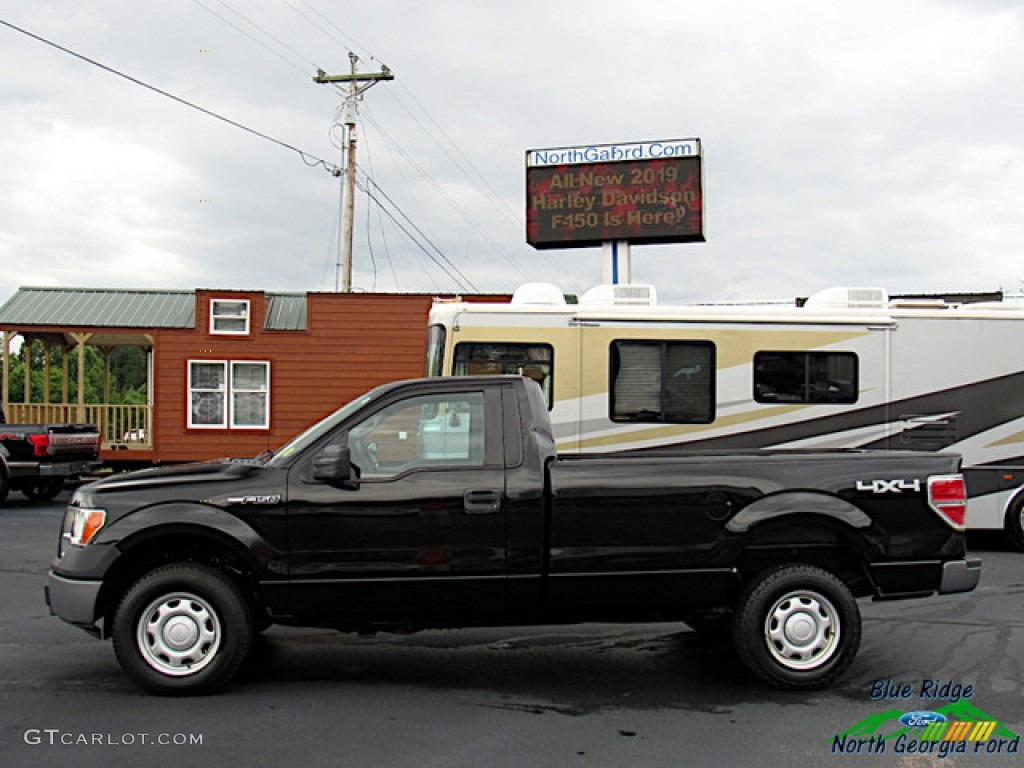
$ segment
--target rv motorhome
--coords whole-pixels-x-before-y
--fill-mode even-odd
[[[1016,546],[1024,550],[1024,306],[1009,302],[953,303],[938,299],[892,299],[880,288],[832,288],[797,305],[723,305],[659,306],[652,285],[605,285],[584,293],[576,304],[567,303],[560,290],[548,284],[523,285],[508,304],[436,301],[430,314],[427,375],[521,374],[536,379],[546,392],[559,452],[660,451],[754,448],[877,448],[960,452],[970,495],[966,525],[972,529],[1005,529]],[[896,484],[881,491],[899,493]]]

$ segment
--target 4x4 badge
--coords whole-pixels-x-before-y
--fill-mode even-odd
[[[858,480],[856,484],[856,490],[863,492],[869,492],[877,494],[894,493],[898,494],[907,491],[919,492],[921,489],[921,483],[919,479],[910,480],[900,479],[887,480],[881,479],[868,481]]]

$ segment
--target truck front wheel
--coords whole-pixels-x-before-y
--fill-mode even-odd
[[[800,690],[823,688],[835,681],[852,662],[859,648],[861,633],[861,617],[856,601],[844,583],[831,573],[810,565],[787,565],[770,570],[749,582],[737,604],[733,629],[734,642],[743,663],[756,676],[773,688]]]
[[[250,650],[253,632],[250,608],[240,588],[222,571],[200,563],[179,563],[161,567],[144,575],[129,588],[115,613],[112,636],[115,653],[125,673],[143,689],[162,695],[181,695],[210,693],[225,685],[237,672]]]

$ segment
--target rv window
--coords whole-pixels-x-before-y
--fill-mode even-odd
[[[715,349],[713,344],[704,342],[617,341],[611,347],[611,380],[610,407],[612,421],[679,423],[711,423],[714,419],[715,387]]]
[[[534,380],[540,385],[550,410],[553,404],[553,348],[546,344],[500,343],[460,343],[455,347],[453,370],[454,376],[512,374],[525,376]]]
[[[766,352],[754,354],[754,395],[757,402],[764,403],[849,404],[858,401],[858,358],[853,352]]]

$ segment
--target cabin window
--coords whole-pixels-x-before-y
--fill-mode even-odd
[[[390,405],[351,428],[348,439],[353,464],[358,468],[361,479],[389,479],[414,469],[465,467],[482,467],[485,463],[485,401],[483,392],[466,392],[414,396]]]
[[[715,415],[715,346],[708,342],[693,342],[625,340],[613,342],[610,353],[611,369],[610,404],[611,420],[619,422],[684,423],[712,423]]]
[[[553,404],[553,346],[545,344],[506,343],[458,343],[454,352],[453,376],[510,374],[526,376],[539,384],[543,392],[549,411]]]
[[[269,399],[270,363],[263,361],[193,361],[188,362],[188,428],[203,428],[266,429],[270,424],[270,403]]]
[[[754,355],[754,396],[758,403],[845,404],[855,403],[858,398],[858,359],[856,354],[848,352],[762,351]]]
[[[250,302],[245,300],[210,299],[210,334],[248,335],[250,330]]]
[[[230,424],[232,428],[251,429],[269,428],[269,402],[270,366],[269,362],[232,362],[230,383],[231,403]]]

